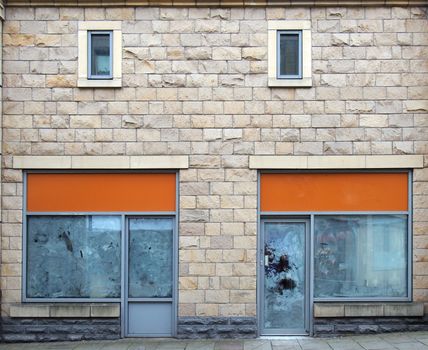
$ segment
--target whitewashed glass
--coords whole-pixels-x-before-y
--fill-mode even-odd
[[[280,223],[270,222],[265,224],[264,229],[265,242],[264,253],[264,329],[286,329],[290,330],[294,329],[303,330],[305,326],[304,310],[305,284],[305,223]]]
[[[339,215],[337,216],[315,216],[314,269],[314,297],[319,298],[334,298],[407,297],[407,215]]]
[[[128,267],[129,280],[128,285],[129,291],[128,296],[131,298],[172,298],[173,264],[173,219],[169,218],[136,218],[134,219],[129,219],[129,258]]]
[[[26,292],[28,298],[119,298],[121,287],[121,216],[94,216],[77,215],[75,216],[28,216],[27,221],[27,255]]]

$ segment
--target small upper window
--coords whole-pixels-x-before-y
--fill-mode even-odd
[[[78,39],[78,87],[100,88],[115,87],[121,87],[122,83],[122,33],[120,21],[83,21],[79,22]]]
[[[298,21],[273,20],[268,22],[268,82],[270,87],[308,87],[312,86],[311,68],[311,22],[306,20]]]
[[[113,53],[112,44],[112,31],[88,31],[88,42],[89,46],[88,51],[89,55],[88,64],[89,64],[88,71],[88,79],[112,79],[112,51]]]
[[[278,56],[277,63],[278,65],[277,70],[279,79],[300,79],[302,74],[301,69],[301,57],[302,59],[301,50],[301,31],[278,31],[277,34],[278,43],[277,41],[278,50],[277,48]]]

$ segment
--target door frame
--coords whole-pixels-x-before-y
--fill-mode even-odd
[[[312,221],[310,216],[261,216],[259,223],[259,231],[260,233],[258,241],[257,258],[257,293],[258,315],[257,319],[258,323],[258,336],[278,336],[301,335],[310,335],[312,332],[312,282],[311,284],[312,278],[311,274],[312,268],[311,264],[312,262],[311,256],[312,246]],[[305,223],[305,245],[304,249],[305,259],[305,277],[304,310],[305,328],[303,332],[290,332],[286,329],[280,330],[280,333],[275,331],[271,332],[265,332],[263,324],[264,316],[264,278],[265,274],[264,269],[264,253],[265,231],[265,224],[274,222],[285,223]]]
[[[177,333],[178,301],[178,222],[176,213],[168,212],[162,213],[156,212],[158,213],[148,213],[123,215],[123,221],[122,254],[123,258],[122,263],[122,282],[121,313],[121,332],[122,338],[127,337],[175,337]],[[140,219],[143,218],[169,218],[173,220],[173,230],[172,259],[173,263],[172,270],[172,274],[173,278],[172,283],[172,298],[159,298],[156,302],[166,302],[171,303],[172,307],[171,326],[171,335],[149,334],[140,335],[138,334],[130,334],[128,330],[129,329],[128,310],[129,301],[128,294],[128,285],[129,277],[128,273],[129,251],[129,219]],[[138,302],[150,302],[148,298],[139,298]]]

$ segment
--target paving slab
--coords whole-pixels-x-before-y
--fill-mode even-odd
[[[90,341],[47,343],[30,343],[0,344],[0,350],[428,350],[428,332],[406,332],[386,334],[351,336],[328,338],[294,337],[265,337],[257,339],[217,340],[212,339],[206,340],[189,340],[142,338],[130,338],[113,341]]]

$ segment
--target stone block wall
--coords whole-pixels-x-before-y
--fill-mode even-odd
[[[92,319],[70,318],[66,319],[44,318],[3,318],[0,326],[1,334],[0,340],[3,342],[31,342],[36,341],[40,342],[55,341],[101,340],[102,339],[120,339],[120,318],[114,318]]]
[[[423,317],[384,317],[378,318],[374,317],[346,318],[325,318],[315,319],[314,326],[314,336],[325,337],[334,335],[365,334],[383,333],[396,332],[423,331],[428,331],[428,318],[426,315]]]
[[[227,326],[232,317],[255,317],[256,307],[257,170],[249,169],[249,155],[384,155],[423,154],[428,164],[428,63],[428,25],[426,9],[413,7],[225,8],[11,8],[7,9],[3,36],[4,80],[3,162],[2,187],[3,225],[1,264],[2,316],[8,316],[10,305],[21,301],[22,223],[23,190],[21,170],[12,169],[13,155],[189,155],[190,168],[180,171],[180,187],[179,316],[185,321],[187,317],[225,318]],[[77,88],[77,27],[80,20],[122,20],[123,42],[123,87],[114,89]],[[313,88],[267,88],[267,22],[278,19],[308,19],[312,24]],[[414,300],[428,302],[428,168],[414,171]]]

